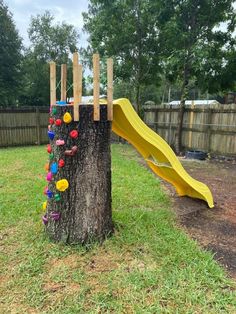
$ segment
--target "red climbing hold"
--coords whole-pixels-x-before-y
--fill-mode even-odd
[[[61,126],[62,122],[62,120],[60,119],[56,119],[55,123],[57,127],[58,126]]]
[[[49,143],[47,146],[47,152],[50,154],[52,151],[51,145]]]
[[[76,139],[78,136],[78,131],[76,130],[72,130],[70,133],[70,137],[74,139]]]
[[[58,162],[58,166],[61,168],[64,167],[65,163],[66,162],[62,159],[61,158]]]
[[[54,119],[53,118],[49,118],[49,123],[50,125],[54,124]]]

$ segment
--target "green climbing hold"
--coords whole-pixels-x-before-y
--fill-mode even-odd
[[[61,198],[60,193],[59,195],[58,193],[54,195],[55,201],[60,201]]]
[[[53,107],[52,110],[52,114],[56,114],[57,112],[57,111],[56,107]]]
[[[50,153],[49,156],[50,159],[53,159],[54,158],[54,154],[52,153]]]

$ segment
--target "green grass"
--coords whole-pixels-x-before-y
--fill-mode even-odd
[[[41,205],[44,200],[42,192],[45,184],[45,173],[43,168],[47,158],[44,147],[35,147],[4,149],[0,150],[0,282],[0,313],[60,313],[64,314],[83,313],[179,313],[187,314],[194,313],[216,314],[221,313],[236,313],[236,301],[235,286],[227,278],[223,270],[213,259],[212,255],[200,249],[176,224],[174,215],[170,209],[170,201],[161,188],[158,179],[138,163],[136,154],[128,145],[113,145],[112,150],[113,161],[112,165],[113,175],[113,217],[116,228],[115,234],[101,245],[94,244],[89,249],[79,246],[72,247],[52,243],[47,240],[41,222]]]

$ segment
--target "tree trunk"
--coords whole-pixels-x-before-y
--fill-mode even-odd
[[[140,85],[139,82],[136,86],[136,96],[137,112],[140,117],[141,115],[141,108],[140,93]]]
[[[106,106],[101,106],[101,120],[93,122],[93,105],[80,105],[80,122],[62,123],[59,127],[54,123],[51,127],[51,131],[55,133],[54,139],[50,141],[53,157],[50,153],[50,171],[55,170],[55,163],[58,167],[58,171],[52,175],[52,179],[48,185],[48,196],[53,196],[48,198],[47,205],[47,211],[44,220],[46,227],[46,232],[52,241],[61,241],[65,243],[74,244],[78,243],[85,244],[95,240],[101,241],[112,233],[113,229],[111,207],[111,169],[110,140],[111,124],[107,119],[107,113]],[[67,111],[72,115],[73,107],[67,106],[56,106],[57,113],[51,115],[54,120],[61,119]],[[69,187],[63,192],[58,189],[58,181],[65,179],[69,182]],[[64,145],[57,145],[59,139],[66,141]],[[76,130],[80,133],[76,139],[76,132],[70,132]],[[65,163],[64,167],[61,161],[62,159]]]
[[[182,96],[181,98],[179,111],[178,114],[178,118],[176,136],[176,154],[179,155],[181,153],[182,149],[182,135],[183,121],[185,106],[185,98]]]
[[[181,97],[180,106],[178,114],[178,121],[176,135],[176,152],[178,156],[181,153],[182,149],[182,138],[183,120],[185,108],[185,102],[188,95],[188,71],[185,65],[184,73],[183,86],[182,84]]]

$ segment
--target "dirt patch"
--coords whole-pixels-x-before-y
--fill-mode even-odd
[[[196,239],[204,248],[213,252],[216,260],[223,265],[232,277],[236,279],[236,164],[234,160],[228,161],[193,161],[182,159],[181,162],[188,173],[194,178],[207,184],[211,190],[213,195],[215,206],[213,209],[209,209],[203,201],[193,199],[186,197],[178,197],[175,192],[174,188],[163,181],[164,186],[168,191],[172,197],[173,201],[173,209],[177,214],[181,224],[186,230],[192,238]]]

